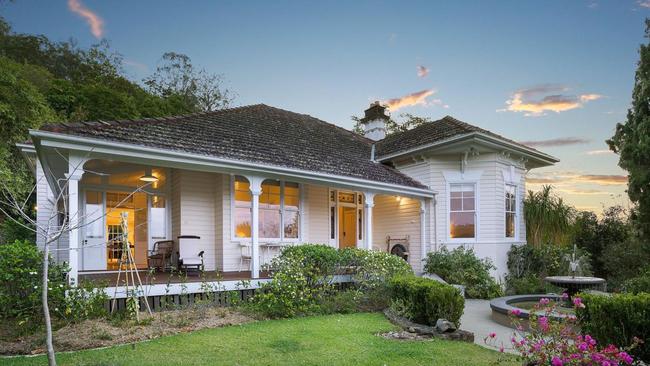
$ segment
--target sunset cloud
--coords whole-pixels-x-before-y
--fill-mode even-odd
[[[430,70],[430,69],[422,65],[418,65],[417,68],[417,76],[420,78],[424,78],[429,74]]]
[[[555,84],[545,84],[515,91],[510,98],[505,102],[507,107],[496,111],[501,112],[506,111],[524,113],[524,116],[530,116],[532,117],[545,115],[547,111],[558,113],[582,107],[585,103],[602,98],[603,95],[592,93],[576,95],[564,94],[570,89],[566,86]]]
[[[572,145],[589,143],[591,141],[586,139],[575,137],[566,137],[562,138],[553,138],[555,139],[538,140],[522,141],[519,143],[532,147],[548,147],[565,146]]]
[[[439,99],[428,100],[426,99],[437,92],[433,89],[426,89],[421,91],[415,92],[402,97],[389,99],[382,102],[382,104],[386,105],[392,113],[402,108],[410,106],[419,105],[439,105],[445,108],[449,108]]]
[[[595,150],[587,151],[586,154],[589,155],[600,155],[613,154],[613,151],[612,151],[608,149],[603,149],[599,150]]]
[[[68,0],[68,8],[74,13],[85,19],[89,25],[91,29],[91,33],[98,39],[102,37],[104,33],[103,27],[104,23],[101,17],[83,5],[80,0]]]
[[[626,176],[620,175],[607,175],[585,174],[579,174],[564,172],[549,172],[545,173],[532,173],[527,176],[526,181],[528,184],[539,185],[544,185],[549,184],[561,186],[569,186],[577,184],[592,184],[604,186],[613,186],[626,185],[628,180]]]

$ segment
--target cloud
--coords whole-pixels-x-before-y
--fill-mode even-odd
[[[383,101],[382,104],[386,105],[389,109],[392,112],[396,111],[401,108],[410,106],[419,105],[440,105],[446,108],[449,107],[440,101],[442,100],[436,99],[427,102],[428,97],[436,93],[436,90],[432,89],[426,89],[421,91],[415,92],[402,97],[390,99]]]
[[[603,95],[592,93],[576,95],[562,94],[570,90],[567,86],[556,84],[544,84],[529,88],[521,89],[514,92],[506,102],[506,108],[497,110],[497,112],[502,112],[506,111],[515,112],[523,112],[525,116],[543,116],[548,111],[558,113],[582,107],[585,103],[602,98]]]
[[[561,186],[567,189],[566,187],[577,184],[592,184],[604,186],[623,185],[627,185],[627,177],[622,175],[607,175],[585,174],[579,174],[567,172],[549,172],[545,173],[531,173],[526,178],[526,182],[534,185],[551,184]]]
[[[397,38],[398,37],[396,33],[391,33],[389,36],[388,41],[390,44],[394,44],[396,42]]]
[[[417,76],[420,78],[424,78],[429,74],[430,70],[430,69],[422,65],[418,65],[417,68]]]
[[[91,33],[98,39],[102,37],[104,33],[103,24],[104,26],[104,21],[95,13],[83,5],[80,0],[68,0],[68,8],[73,12],[84,18],[91,28]]]
[[[613,193],[609,192],[600,190],[590,189],[565,188],[564,188],[558,189],[559,193],[560,192],[576,195],[610,195]]]
[[[598,155],[613,154],[613,151],[612,151],[608,149],[604,149],[600,150],[595,150],[587,151],[586,154],[589,155]]]
[[[582,175],[578,177],[578,181],[580,181],[597,184],[604,185],[623,185],[627,184],[628,180],[627,176],[617,175]]]
[[[564,138],[553,138],[555,139],[540,140],[522,141],[519,143],[532,147],[547,147],[564,146],[589,143],[591,141],[586,139],[575,137],[566,137]]]
[[[642,7],[646,8],[650,8],[650,0],[640,0],[636,2],[638,3],[637,4]]]

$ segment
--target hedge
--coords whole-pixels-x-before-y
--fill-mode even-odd
[[[593,294],[581,294],[585,307],[577,312],[578,319],[583,333],[589,334],[596,339],[602,345],[612,344],[622,347],[632,345],[634,336],[641,339],[646,343],[641,344],[630,353],[647,362],[650,361],[650,293],[640,293],[638,294],[614,294],[610,296]]]
[[[392,279],[390,283],[391,299],[401,301],[408,309],[408,313],[411,314],[412,320],[421,324],[434,325],[438,319],[445,319],[450,321],[459,326],[464,307],[464,299],[458,290],[452,286],[429,279],[420,277],[410,276],[399,276]]]

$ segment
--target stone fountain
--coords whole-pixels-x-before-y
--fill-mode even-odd
[[[575,275],[578,273],[580,261],[576,256],[577,248],[574,243],[573,252],[569,260],[569,264],[571,275],[569,276],[550,276],[545,278],[545,281],[551,284],[565,289],[570,298],[578,292],[585,289],[603,288],[605,284],[605,280],[597,277],[579,276]]]

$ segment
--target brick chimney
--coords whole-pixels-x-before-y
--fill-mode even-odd
[[[365,110],[365,117],[360,120],[364,129],[364,136],[372,140],[377,141],[386,137],[386,123],[389,119],[389,117],[386,113],[386,107],[381,105],[379,101],[376,101],[371,103],[369,108]]]

